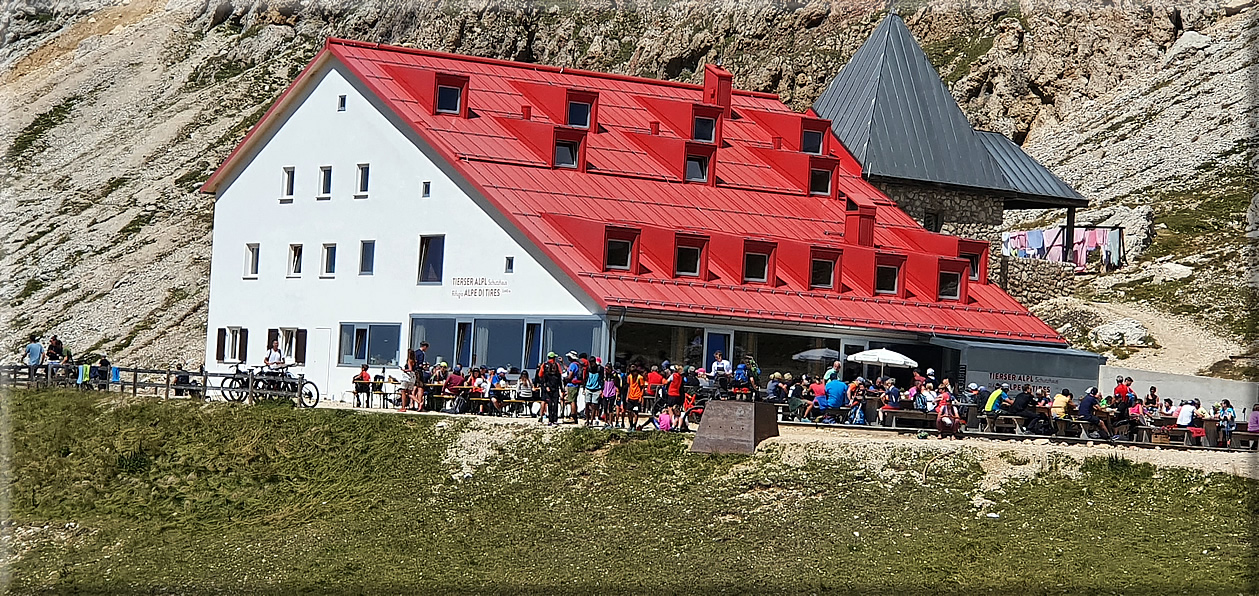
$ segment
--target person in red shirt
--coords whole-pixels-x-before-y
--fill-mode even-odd
[[[646,376],[646,381],[648,385],[647,391],[650,396],[654,397],[659,395],[659,388],[664,384],[665,379],[660,372],[659,367],[654,364]]]
[[[372,379],[367,364],[362,364],[360,373],[356,374],[352,379],[355,389],[355,408],[360,407],[360,396],[364,396],[368,404],[370,404],[371,388]]]
[[[679,409],[682,404],[683,398],[683,392],[682,388],[683,380],[683,374],[680,365],[675,365],[671,367],[671,373],[666,383],[667,406],[670,411],[673,418],[676,419],[679,414]]]

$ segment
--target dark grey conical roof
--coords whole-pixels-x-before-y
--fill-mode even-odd
[[[1009,207],[1040,207],[1054,205],[1088,204],[1079,194],[1002,135],[975,131],[925,54],[900,17],[894,14],[885,18],[812,106],[817,115],[832,121],[832,130],[862,165],[865,177],[875,179],[915,181],[965,187],[1006,197]],[[1002,139],[989,139],[992,134]]]

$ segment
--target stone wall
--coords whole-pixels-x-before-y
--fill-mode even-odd
[[[999,240],[1003,216],[1003,200],[996,197],[947,189],[929,185],[918,185],[883,182],[873,183],[920,224],[925,226],[928,214],[934,214],[940,218],[942,233],[974,239],[994,241]]]
[[[1075,292],[1075,270],[1072,264],[1045,260],[1003,256],[998,252],[990,259],[989,280],[1000,287],[1026,307],[1060,296],[1072,296]]]

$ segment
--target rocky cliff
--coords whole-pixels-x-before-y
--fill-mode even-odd
[[[0,298],[5,302],[5,351],[15,350],[28,333],[58,333],[81,351],[108,352],[116,361],[161,363],[202,359],[212,199],[195,190],[330,35],[479,55],[693,81],[704,62],[720,62],[733,73],[738,87],[774,92],[799,110],[807,107],[888,10],[883,2],[874,0],[627,2],[452,2],[406,3],[278,0],[274,2],[12,0],[0,21],[0,147],[5,147],[0,229]],[[1167,231],[1154,239],[1156,257],[1190,258],[1200,244],[1179,242],[1183,216],[1207,202],[1229,226],[1227,243],[1238,250],[1207,257],[1226,269],[1240,258],[1250,172],[1245,161],[1254,157],[1254,101],[1247,101],[1246,82],[1255,78],[1251,9],[1230,15],[1214,1],[1082,4],[1000,0],[916,0],[896,4],[976,125],[1008,134],[1101,206],[1149,205]],[[1231,176],[1241,190],[1215,202],[1202,192],[1217,188],[1216,176]],[[1235,338],[1247,329],[1204,311],[1198,314]],[[1170,308],[1157,298],[1149,308]],[[1231,295],[1243,300],[1241,283]]]

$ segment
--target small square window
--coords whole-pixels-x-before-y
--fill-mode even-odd
[[[768,279],[768,271],[769,255],[764,253],[756,253],[750,252],[745,254],[744,265],[744,282],[766,282]]]
[[[578,142],[568,141],[557,141],[555,151],[555,163],[556,167],[574,168],[578,167],[578,160],[580,147]]]
[[[955,272],[941,272],[939,275],[939,298],[956,300],[960,297],[961,275]]]
[[[685,181],[707,182],[708,178],[708,169],[709,161],[707,157],[703,156],[687,156],[686,161]]]
[[[693,139],[697,141],[712,143],[715,139],[715,119],[704,117],[695,117],[693,125]]]
[[[701,258],[702,248],[695,246],[678,246],[676,250],[676,274],[679,276],[685,276],[696,277],[700,275]]]
[[[374,257],[375,241],[361,241],[360,262],[359,275],[372,275],[374,272]]]
[[[303,245],[299,244],[290,244],[288,275],[296,277],[301,275],[302,271],[303,249]]]
[[[979,281],[980,272],[980,256],[975,254],[964,254],[961,256],[969,261],[969,279],[973,281]]]
[[[583,102],[577,102],[573,101],[568,103],[567,125],[579,128],[589,128],[590,122],[591,104]]]
[[[817,195],[831,195],[831,171],[823,169],[812,169],[810,172],[810,193]]]
[[[923,227],[930,232],[938,233],[942,231],[943,219],[941,212],[930,211],[924,212],[923,221]]]
[[[423,236],[420,240],[419,273],[418,283],[441,284],[442,278],[444,251],[444,236]]]
[[[899,267],[895,266],[876,266],[876,277],[875,292],[881,294],[897,294],[899,290]]]
[[[259,244],[254,243],[246,245],[246,249],[245,270],[244,275],[247,277],[257,277],[259,273],[260,257],[260,248]]]
[[[421,198],[429,198],[431,195],[431,181],[423,181],[421,184]]]
[[[338,104],[337,111],[346,111],[347,96],[345,95],[338,95]]]
[[[505,264],[504,273],[514,273],[514,257],[509,256],[505,258]]]
[[[801,148],[802,152],[817,155],[822,153],[823,133],[819,131],[804,130],[802,136]]]
[[[358,195],[364,195],[368,194],[369,184],[370,168],[369,164],[358,164]]]
[[[323,266],[321,275],[326,276],[334,276],[336,269],[336,256],[337,248],[335,244],[323,244]]]
[[[287,199],[290,203],[295,191],[295,172],[293,167],[283,167],[282,184],[282,197]]]
[[[608,239],[606,249],[606,261],[608,269],[627,270],[631,269],[631,261],[633,242],[629,240],[619,239]]]
[[[834,277],[835,261],[830,259],[818,258],[814,258],[811,262],[811,269],[810,288],[832,289],[834,286]]]
[[[324,166],[320,168],[320,196],[330,196],[332,189],[332,166]]]
[[[461,88],[448,86],[438,86],[437,108],[437,112],[458,114],[461,110]]]

